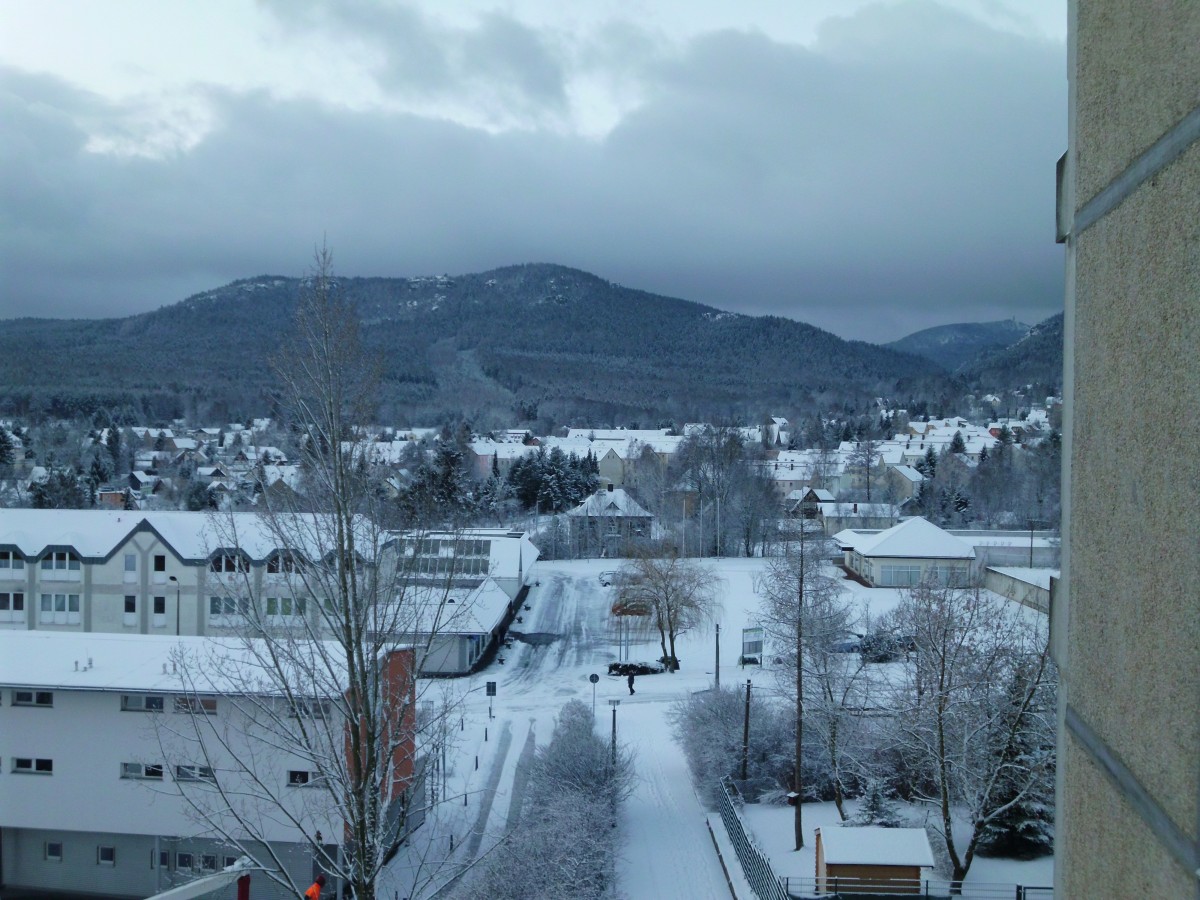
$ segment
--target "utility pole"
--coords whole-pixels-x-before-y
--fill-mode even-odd
[[[751,686],[752,682],[748,679],[746,683],[746,690],[744,712],[744,720],[742,754],[741,765],[741,779],[744,783],[747,779],[748,763],[748,751],[750,720],[750,706]]]
[[[614,772],[616,771],[617,755],[617,708],[621,702],[619,698],[617,699],[609,699],[608,701],[612,708],[612,726],[611,749],[611,764]]]
[[[716,623],[715,655],[715,659],[714,674],[715,686],[719,691],[720,687],[720,624]]]

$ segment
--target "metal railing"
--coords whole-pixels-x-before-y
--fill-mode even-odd
[[[833,876],[821,878],[807,877],[789,877],[782,879],[787,895],[795,900],[829,900],[833,898],[846,897],[861,900],[869,898],[918,897],[933,900],[1052,900],[1054,891],[1051,887],[996,883],[960,883],[935,879],[896,879],[878,880]]]
[[[789,895],[781,880],[774,872],[766,855],[746,832],[730,791],[737,789],[724,778],[719,785],[718,798],[719,810],[727,833],[733,845],[746,880],[761,900],[789,900]]]

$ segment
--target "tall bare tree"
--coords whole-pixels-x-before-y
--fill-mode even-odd
[[[789,673],[794,679],[796,718],[794,740],[793,790],[799,795],[803,794],[803,745],[806,710],[806,669],[826,680],[831,679],[835,670],[833,660],[821,657],[818,668],[812,669],[813,649],[828,651],[831,636],[844,628],[847,613],[838,603],[838,588],[827,567],[831,551],[829,542],[806,521],[801,521],[799,539],[786,545],[783,555],[771,559],[766,579],[764,621],[768,632],[782,649]],[[796,850],[804,846],[801,797],[797,797],[794,818],[794,839]],[[834,761],[838,760],[839,732],[835,726],[831,734]],[[833,697],[842,693],[833,684],[825,684],[820,691]]]
[[[215,612],[240,625],[242,666],[218,653],[207,661],[188,661],[197,692],[217,682],[249,732],[261,736],[257,753],[248,753],[212,720],[197,716],[191,738],[202,753],[222,754],[230,769],[230,790],[214,768],[215,791],[185,791],[203,822],[254,857],[271,851],[258,822],[290,821],[320,867],[340,879],[358,900],[373,900],[383,867],[418,821],[419,751],[436,758],[436,751],[414,742],[415,710],[421,700],[412,683],[434,640],[465,609],[452,571],[429,577],[417,574],[418,523],[406,522],[402,533],[393,529],[394,510],[381,487],[384,473],[373,468],[363,426],[373,421],[379,370],[359,344],[357,313],[339,295],[328,250],[320,249],[299,301],[294,331],[273,361],[280,406],[298,439],[303,477],[300,492],[262,493],[257,514],[215,515],[216,559],[213,593],[224,587],[228,597],[214,597]],[[273,746],[280,756],[299,756],[312,784],[297,812],[296,793],[258,776],[257,770],[274,762],[267,750]],[[302,890],[278,859],[263,866],[290,891]],[[264,572],[253,577],[244,557],[270,552]],[[393,670],[401,651],[412,653],[406,673]],[[267,813],[240,813],[251,801]],[[336,822],[335,835],[317,822]]]

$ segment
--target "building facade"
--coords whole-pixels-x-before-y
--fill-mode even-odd
[[[1200,521],[1192,489],[1200,480],[1195,424],[1200,417],[1200,237],[1200,4],[1183,0],[1132,4],[1118,0],[1071,0],[1069,7],[1069,145],[1060,167],[1058,232],[1066,247],[1063,577],[1051,600],[1052,645],[1061,670],[1055,897],[1200,897]]]

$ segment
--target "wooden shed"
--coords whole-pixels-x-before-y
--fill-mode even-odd
[[[924,828],[886,828],[877,826],[816,828],[816,884],[818,893],[874,893],[885,887],[891,894],[921,894],[923,871],[935,864]]]

